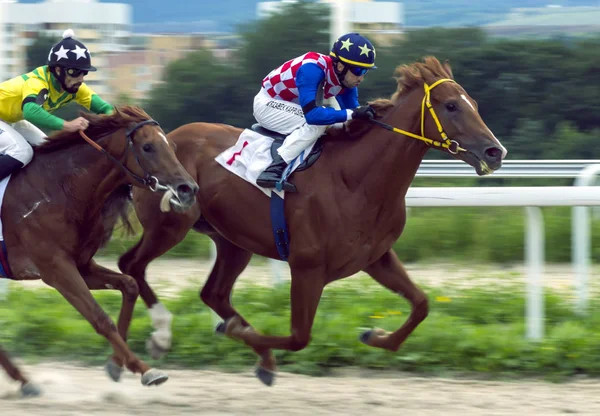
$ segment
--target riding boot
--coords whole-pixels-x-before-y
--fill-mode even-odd
[[[277,154],[276,158],[273,161],[270,166],[265,169],[258,177],[256,183],[260,186],[266,188],[276,188],[276,183],[280,180],[287,165],[287,164],[280,155]],[[292,184],[286,181],[282,182],[282,190],[289,192],[297,192],[297,188]]]
[[[0,154],[0,180],[4,179],[18,169],[23,168],[24,164],[18,160],[8,155],[4,154]]]

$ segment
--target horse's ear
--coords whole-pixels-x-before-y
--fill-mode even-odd
[[[446,59],[442,64],[444,68],[449,75],[451,79],[454,79],[453,73],[451,68],[450,63],[448,59]]]

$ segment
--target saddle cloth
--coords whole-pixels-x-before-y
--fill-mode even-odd
[[[250,129],[245,129],[240,135],[235,145],[227,149],[217,156],[215,159],[221,166],[255,186],[270,198],[272,192],[276,193],[280,198],[285,198],[285,191],[279,191],[275,189],[269,189],[258,186],[256,183],[258,176],[273,162],[272,151],[272,147],[276,139],[259,133]],[[288,177],[295,171],[306,167],[306,163],[310,155],[313,160],[308,160],[308,163],[312,163],[319,156],[315,152],[311,153],[316,144],[320,148],[320,139],[302,152],[287,168],[286,173]],[[275,142],[275,147],[279,144]]]

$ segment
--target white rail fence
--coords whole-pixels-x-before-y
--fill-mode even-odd
[[[545,236],[543,216],[540,207],[556,206],[587,207],[600,205],[600,187],[591,186],[561,187],[543,187],[472,187],[450,188],[413,188],[409,190],[406,200],[408,206],[413,207],[525,207],[527,222],[525,236],[525,259],[527,267],[527,292],[526,313],[527,337],[531,339],[542,339],[544,331],[543,276]],[[578,310],[583,313],[587,306],[588,295],[587,286],[587,268],[586,273],[580,276],[577,282],[578,300]],[[589,232],[589,224],[585,218],[581,223]],[[588,262],[590,256],[583,256]]]

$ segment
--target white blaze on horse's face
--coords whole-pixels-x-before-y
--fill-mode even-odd
[[[507,154],[507,149],[504,147],[487,126],[486,127],[487,129],[491,135],[498,144],[500,147],[502,151],[502,159],[504,159]],[[475,111],[477,111],[469,99],[463,94],[461,94],[461,98]]]
[[[168,143],[168,141],[165,135],[161,133],[159,133],[159,134],[163,140],[164,140],[167,145]]]
[[[464,94],[461,94],[461,98],[475,111],[476,111],[475,108],[472,103],[468,100]]]

